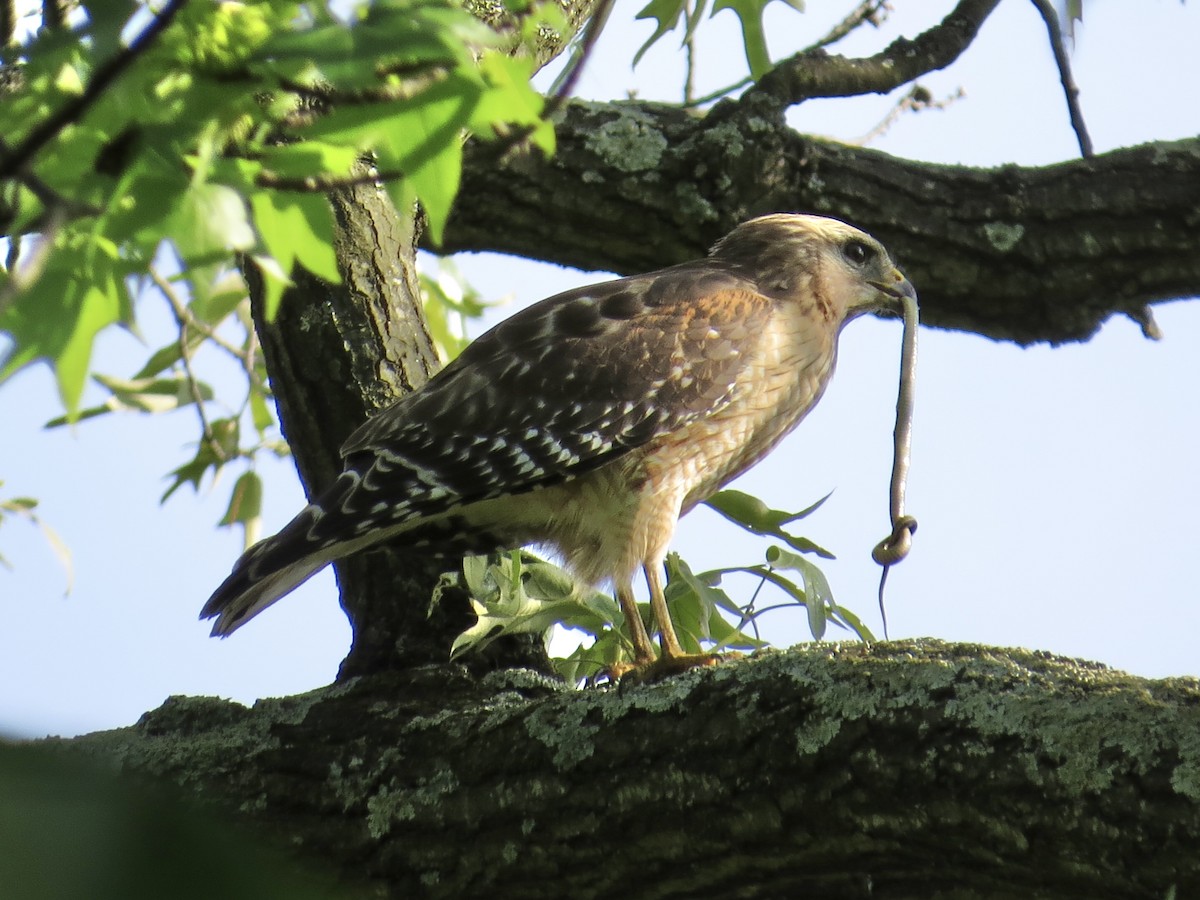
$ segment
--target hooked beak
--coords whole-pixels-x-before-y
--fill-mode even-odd
[[[903,314],[903,298],[917,299],[917,295],[914,287],[901,272],[898,268],[893,268],[887,277],[885,281],[873,281],[869,283],[878,290],[883,297],[884,301],[882,308],[891,313]]]

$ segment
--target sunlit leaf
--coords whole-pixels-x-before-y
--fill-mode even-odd
[[[120,379],[96,373],[92,378],[111,392],[103,404],[81,410],[74,420],[64,415],[47,421],[45,428],[54,428],[113,412],[134,411],[148,413],[164,413],[195,402],[198,395],[201,401],[211,400],[214,395],[212,388],[203,382],[190,383],[184,375],[164,378],[148,378]]]
[[[767,46],[763,22],[763,14],[765,7],[773,0],[714,0],[712,12],[714,16],[723,9],[730,9],[738,16],[743,34],[743,43],[748,65],[753,78],[758,79],[771,70],[771,59]],[[803,11],[804,6],[803,0],[782,0],[797,11]]]
[[[262,392],[256,388],[252,387],[249,393],[248,400],[252,421],[255,427],[261,434],[274,426],[275,422],[274,416],[271,412],[266,398]]]
[[[810,629],[814,637],[819,640],[824,635],[828,610],[837,608],[833,598],[832,591],[824,574],[816,566],[803,556],[778,547],[770,547],[767,552],[767,562],[774,568],[800,572],[803,579],[807,598],[806,607],[808,614]]]
[[[175,479],[160,499],[163,503],[177,490],[186,483],[198,489],[201,481],[210,470],[215,474],[228,462],[238,456],[238,443],[240,430],[238,420],[233,418],[216,419],[210,423],[211,431],[210,439],[202,439],[193,459],[169,473]]]
[[[260,476],[253,469],[243,473],[234,484],[227,511],[218,524],[222,526],[242,525],[244,529],[244,544],[247,549],[255,543],[261,530],[261,513],[263,486]]]
[[[328,282],[337,284],[341,280],[333,247],[333,223],[329,204],[324,195],[273,190],[259,190],[250,197],[255,223],[266,247],[285,271],[290,272],[295,261],[299,261],[309,271]]]
[[[771,508],[760,499],[740,491],[728,489],[716,493],[706,501],[709,506],[722,515],[750,532],[783,540],[794,550],[811,553],[829,559],[835,558],[833,554],[808,539],[785,530],[782,526],[805,517],[818,508],[828,499],[827,495],[802,511],[795,513]]]
[[[52,365],[67,415],[72,419],[77,415],[95,338],[102,329],[121,320],[122,287],[117,278],[109,248],[96,247],[89,266],[86,259],[72,261],[59,254],[52,256],[49,267],[33,285],[18,295],[0,315],[0,330],[12,336],[13,344],[0,366],[0,382],[34,360],[45,359]]]
[[[636,20],[653,19],[657,22],[655,30],[651,36],[639,49],[634,56],[633,63],[635,67],[646,51],[664,35],[677,27],[679,20],[687,5],[688,0],[651,0],[636,16]]]
[[[182,257],[190,263],[200,264],[226,258],[232,251],[252,249],[257,241],[248,219],[244,199],[232,188],[220,184],[204,183],[193,186],[183,194],[179,208],[171,224],[171,235]]]

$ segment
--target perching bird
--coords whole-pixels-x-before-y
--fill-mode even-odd
[[[670,620],[663,592],[663,563],[679,517],[765,456],[818,401],[833,371],[840,329],[851,319],[868,311],[893,308],[915,292],[878,241],[850,225],[822,216],[775,214],[745,222],[716,244],[706,259],[567,292],[536,303],[486,333],[420,389],[396,402],[363,424],[341,448],[346,468],[331,487],[274,536],[249,549],[203,608],[202,618],[216,617],[213,635],[228,635],[332,561],[384,543],[419,554],[459,554],[542,544],[559,552],[576,576],[593,585],[613,584],[633,641],[636,667],[649,666],[657,654],[637,611],[633,584],[638,568],[644,569],[665,661],[687,662]]]

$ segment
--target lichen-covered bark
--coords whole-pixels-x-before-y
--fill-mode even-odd
[[[339,447],[369,415],[424,383],[438,365],[422,316],[416,277],[416,224],[412,216],[399,216],[383,190],[366,184],[332,193],[336,246],[342,283],[332,286],[300,270],[274,321],[264,320],[261,285],[253,267],[247,267],[259,333],[284,431],[310,497],[331,484],[342,469]],[[431,613],[427,602],[445,562],[397,552],[379,552],[352,557],[335,564],[343,604],[354,625],[354,644],[342,667],[344,676],[389,667],[424,664],[445,659],[445,647],[471,622],[464,597],[451,595]]]
[[[560,897],[1091,898],[1189,897],[1200,891],[1200,684],[1193,680],[1145,681],[1090,664],[1022,651],[916,642],[878,645],[816,645],[734,662],[645,687],[573,692],[526,671],[500,672],[476,681],[460,670],[434,667],[357,679],[301,697],[260,702],[252,710],[214,700],[174,699],[130,728],[78,738],[73,748],[119,760],[122,770],[165,777],[273,837],[299,857],[336,866],[348,882],[366,880],[381,897]]]
[[[1046,167],[981,169],[916,162],[795,133],[773,105],[760,96],[720,105],[704,117],[655,103],[571,103],[558,127],[558,153],[550,160],[525,155],[500,166],[484,145],[471,148],[462,194],[446,236],[452,249],[501,251],[578,267],[630,274],[700,256],[719,237],[745,218],[770,211],[808,211],[846,219],[878,236],[894,253],[919,289],[925,323],[1021,342],[1084,340],[1110,315],[1124,312],[1140,319],[1147,304],[1200,294],[1200,256],[1192,251],[1200,217],[1194,198],[1200,195],[1200,139],[1147,145]]]

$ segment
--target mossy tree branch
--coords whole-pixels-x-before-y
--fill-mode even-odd
[[[497,674],[478,681],[445,666],[372,676],[301,697],[260,702],[253,710],[209,699],[174,699],[130,728],[78,738],[73,748],[120,760],[123,771],[163,777],[258,828],[302,858],[327,862],[350,884],[364,879],[379,897],[669,897],[978,898],[1135,898],[1196,895],[1200,888],[1200,686],[1193,680],[1149,681],[1043,654],[926,642],[881,645],[815,645],[698,671],[660,684],[623,690],[571,692],[530,673]]]
[[[1146,305],[1200,294],[1200,257],[1192,251],[1200,216],[1191,198],[1200,195],[1200,139],[1144,145],[1050,166],[983,169],[916,162],[795,133],[770,104],[724,102],[703,118],[663,104],[630,102],[605,104],[573,103],[558,127],[559,150],[551,161],[528,155],[498,163],[482,145],[471,147],[461,198],[447,232],[447,246],[457,250],[495,250],[582,268],[631,274],[694,258],[741,220],[769,211],[808,211],[847,219],[876,235],[892,249],[920,291],[925,323],[1023,343],[1085,340],[1114,312],[1144,319]]]

